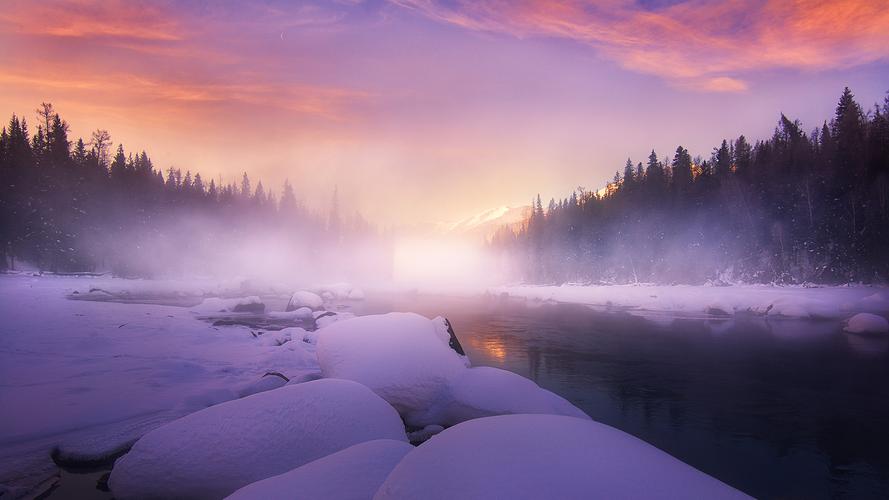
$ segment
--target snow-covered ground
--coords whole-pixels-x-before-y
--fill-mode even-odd
[[[488,294],[538,301],[547,301],[582,304],[604,308],[626,309],[632,312],[664,312],[680,314],[725,316],[739,314],[749,314],[796,318],[825,318],[844,319],[861,312],[884,314],[889,312],[889,290],[885,287],[857,286],[827,287],[795,287],[760,285],[706,286],[677,285],[671,286],[647,285],[614,285],[592,286],[578,285],[544,286],[518,285],[514,286],[491,287],[487,290]]]
[[[111,455],[147,431],[196,410],[234,398],[269,371],[275,371],[295,380],[319,371],[312,346],[301,342],[271,346],[242,326],[212,326],[187,308],[161,305],[129,304],[66,299],[67,294],[97,286],[104,289],[153,290],[163,294],[173,289],[196,293],[221,291],[218,283],[192,283],[185,289],[182,283],[19,275],[0,275],[0,458],[0,484],[10,488],[29,488],[52,477],[58,472],[49,455],[56,448],[63,458],[88,459]]]
[[[738,492],[620,431],[596,423],[569,402],[519,375],[488,367],[472,367],[445,318],[429,319],[409,312],[361,317],[323,310],[334,300],[362,300],[365,292],[346,283],[312,288],[311,292],[277,284],[246,282],[117,280],[106,278],[19,275],[0,275],[0,491],[15,498],[55,479],[59,462],[102,461],[134,448],[118,459],[110,483],[117,497],[182,495],[215,499],[237,491],[237,498],[255,498],[294,487],[355,497],[409,498],[416,487],[473,498],[492,494],[535,496],[557,483],[566,497],[603,488],[610,495],[734,497]],[[811,288],[746,287],[566,286],[494,288],[487,293],[538,301],[572,302],[622,310],[717,315],[747,314],[848,319],[856,313],[872,313],[849,321],[847,328],[883,331],[889,296],[886,289],[867,287]],[[311,331],[295,326],[271,333],[244,326],[214,326],[214,318],[235,314],[260,315],[278,320],[308,321],[320,329]],[[362,479],[351,486],[315,479],[354,476]],[[506,482],[514,466],[521,470],[523,482]],[[443,463],[449,489],[439,489]],[[411,451],[400,443],[428,441]],[[275,299],[277,308],[267,309],[265,301]],[[370,469],[360,464],[383,460]]]

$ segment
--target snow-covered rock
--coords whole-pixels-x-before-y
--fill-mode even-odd
[[[498,498],[521,499],[558,498],[562,499],[611,498],[698,498],[702,499],[749,498],[742,493],[636,438],[606,425],[573,417],[546,415],[507,415],[473,420],[451,427],[410,452],[395,468],[374,496],[375,500],[409,499]]]
[[[259,341],[262,345],[269,346],[279,346],[284,344],[293,340],[292,333],[284,330],[274,331],[267,332],[259,336]]]
[[[264,392],[201,410],[149,432],[137,441],[130,452],[116,461],[108,484],[116,498],[221,498],[250,483],[285,472],[358,443],[376,439],[407,441],[403,425],[394,409],[364,386],[347,380],[317,380]]]
[[[430,423],[417,421],[445,390],[452,377],[465,369],[464,358],[451,349],[441,335],[435,322],[415,313],[388,313],[390,314],[363,316],[337,322],[324,328],[317,339],[317,354],[322,373],[325,377],[353,380],[366,385],[396,408],[409,425],[420,426]]]
[[[444,430],[444,426],[432,424],[434,425],[428,425],[420,429],[408,433],[408,438],[411,443],[421,443],[426,441]]]
[[[301,290],[293,293],[286,307],[286,311],[293,311],[303,307],[309,308],[313,310],[317,310],[323,308],[323,299],[318,295],[309,291]]]
[[[859,334],[885,334],[889,333],[889,321],[885,318],[878,315],[867,313],[860,313],[853,316],[847,320],[844,332]]]
[[[371,498],[395,466],[414,447],[402,441],[390,440],[374,440],[355,445],[282,474],[253,483],[238,490],[227,499],[232,500],[244,500],[255,499],[268,500],[298,498],[304,500],[365,500]]]
[[[348,283],[334,283],[336,284],[323,285],[318,288],[319,292],[325,296],[332,296],[331,300],[336,299],[344,300],[348,298],[350,293],[353,289],[352,285]]]
[[[356,314],[349,312],[334,312],[328,311],[321,314],[316,314],[315,317],[316,328],[320,329],[325,327],[338,321],[354,318]]]
[[[420,418],[423,423],[450,426],[470,419],[507,414],[542,414],[563,415],[589,419],[585,413],[560,396],[541,388],[531,380],[506,370],[489,367],[476,367],[464,370],[450,380],[446,391],[430,408],[428,412]]]
[[[194,306],[191,310],[196,313],[205,314],[232,312],[263,312],[266,306],[258,296],[247,296],[249,297],[231,298],[225,298],[213,297],[204,299],[201,304]]]
[[[284,386],[290,380],[278,374],[270,372],[258,379],[243,386],[238,392],[238,397],[244,397]]]
[[[365,295],[363,290],[359,288],[353,288],[348,294],[348,299],[351,300],[363,300],[365,299]]]
[[[282,319],[303,319],[312,317],[312,309],[305,307],[300,307],[290,311],[273,311],[268,313],[269,318]]]

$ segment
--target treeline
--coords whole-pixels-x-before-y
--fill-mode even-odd
[[[286,181],[278,197],[260,182],[254,186],[245,172],[237,185],[175,168],[157,169],[146,152],[127,153],[122,144],[112,149],[111,135],[105,130],[96,130],[88,140],[69,141],[69,126],[46,102],[39,109],[35,133],[31,134],[26,119],[13,116],[0,134],[0,269],[10,269],[23,262],[51,272],[111,271],[124,276],[174,275],[191,272],[210,273],[228,265],[234,273],[250,268],[249,258],[260,261],[273,254],[293,259],[289,266],[298,267],[297,259],[314,260],[313,267],[324,264],[343,265],[351,246],[373,247],[381,252],[376,269],[386,271],[386,245],[381,234],[359,215],[342,217],[335,190],[328,213],[313,214],[298,201],[292,185]],[[251,247],[251,241],[260,241],[267,246],[264,256],[249,254],[243,250]]]
[[[782,115],[772,137],[752,144],[743,136],[722,143],[709,158],[692,157],[681,145],[672,157],[661,160],[653,150],[644,164],[628,161],[601,192],[579,190],[544,207],[538,195],[531,218],[518,232],[503,227],[494,237],[490,246],[510,263],[514,274],[531,283],[597,282],[620,283],[648,282],[667,283],[745,282],[768,283],[814,283],[885,282],[889,274],[889,97],[866,113],[846,87],[832,120],[806,134],[801,123]]]

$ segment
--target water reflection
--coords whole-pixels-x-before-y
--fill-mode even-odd
[[[600,311],[581,306],[540,304],[531,309],[516,301],[498,299],[478,300],[416,297],[406,301],[399,299],[368,301],[361,312],[412,310],[431,316],[448,316],[474,364],[502,367],[528,377],[574,402],[597,420],[622,429],[755,496],[767,498],[886,498],[889,494],[889,342],[885,339],[844,335],[838,322],[766,319],[753,316],[730,319],[686,316],[646,315],[633,311]]]

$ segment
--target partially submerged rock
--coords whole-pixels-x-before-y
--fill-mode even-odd
[[[409,453],[395,468],[374,496],[374,500],[415,499],[472,499],[493,498],[526,499],[555,498],[568,499],[605,498],[685,498],[708,499],[749,498],[744,494],[638,439],[606,425],[573,417],[546,415],[508,415],[472,420],[449,428]]]
[[[287,312],[296,310],[302,307],[306,307],[312,310],[318,310],[323,308],[323,299],[318,295],[309,291],[302,290],[293,293],[285,309]]]
[[[363,500],[371,498],[395,466],[414,447],[402,441],[390,440],[374,440],[352,446],[346,449],[319,459],[285,473],[253,483],[238,490],[227,499],[231,500],[299,498],[305,500]]]
[[[116,498],[221,498],[250,483],[285,472],[358,443],[378,439],[407,440],[403,425],[395,410],[366,387],[346,380],[319,380],[283,387],[210,407],[164,425],[144,435],[127,454],[117,460],[108,483]]]
[[[885,318],[876,314],[866,313],[859,313],[848,319],[845,326],[844,331],[848,333],[869,335],[889,334],[889,321]]]

